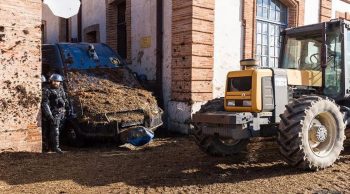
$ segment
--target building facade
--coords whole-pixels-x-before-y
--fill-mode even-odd
[[[41,91],[41,81],[40,77],[41,73],[41,15],[42,9],[41,0],[12,0],[10,1],[0,1],[0,59],[1,63],[0,76],[0,152],[7,151],[11,151],[22,152],[26,151],[33,152],[41,152],[41,113],[40,109]]]
[[[68,32],[74,37],[83,36],[81,40],[89,42],[105,42],[118,52],[127,62],[132,70],[147,77],[148,83],[157,96],[166,113],[167,125],[168,129],[184,133],[188,132],[191,115],[199,109],[202,104],[211,99],[224,96],[226,72],[240,69],[239,63],[240,59],[255,58],[260,59],[260,66],[277,67],[281,40],[279,34],[285,28],[311,24],[326,21],[335,18],[350,19],[350,0],[344,0],[200,0],[105,0],[105,4],[97,0],[82,0],[82,10],[81,14],[70,19]],[[94,35],[99,34],[98,38],[90,39],[88,33]],[[82,26],[79,31],[78,25]]]
[[[280,43],[279,31],[285,28],[315,23],[337,18],[350,19],[350,0],[196,0],[82,0],[82,6],[78,15],[67,20],[53,16],[50,10],[39,0],[13,0],[0,2],[0,58],[1,62],[0,79],[0,151],[22,151],[41,152],[41,113],[40,109],[41,93],[41,43],[74,42],[82,41],[107,43],[124,57],[132,70],[146,76],[165,111],[166,126],[170,130],[183,133],[188,133],[191,116],[207,101],[224,95],[226,74],[230,71],[240,69],[239,63],[240,59],[259,58],[261,66],[276,67]]]
[[[81,0],[81,7],[78,15],[72,17],[68,19],[60,18],[54,15],[47,5],[43,3],[42,7],[43,39],[43,43],[51,44],[59,42],[91,42],[89,43],[101,42],[106,43],[106,5],[104,1],[98,0]]]
[[[243,0],[237,1],[229,0],[179,1],[164,1],[164,34],[167,34],[170,40],[164,39],[164,67],[169,74],[165,73],[163,85],[164,105],[168,115],[168,125],[170,130],[187,133],[189,128],[188,122],[192,114],[197,111],[204,102],[211,99],[224,96],[226,74],[230,71],[240,69],[239,60],[253,58],[259,59],[261,66],[272,67],[277,67],[281,40],[279,34],[282,29],[321,22],[336,18],[350,19],[350,1],[345,0]]]

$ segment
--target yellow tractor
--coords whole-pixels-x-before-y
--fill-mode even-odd
[[[298,168],[314,170],[323,169],[330,166],[338,159],[343,147],[347,122],[350,117],[350,23],[343,20],[333,20],[328,22],[287,29],[281,32],[282,42],[278,68],[259,67],[256,60],[241,60],[242,70],[229,72],[227,78],[225,97],[212,100],[203,105],[199,111],[193,115],[192,121],[193,127],[191,132],[200,148],[210,155],[225,156],[237,154],[246,148],[250,138],[257,137],[277,137],[280,152],[287,163]]]

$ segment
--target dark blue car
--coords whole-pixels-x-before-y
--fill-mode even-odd
[[[42,49],[43,61],[42,71],[44,76],[48,76],[53,73],[59,73],[65,76],[64,87],[68,95],[77,117],[68,121],[65,129],[73,133],[76,142],[89,139],[102,138],[107,138],[114,139],[121,144],[128,143],[138,145],[147,143],[147,139],[153,138],[152,133],[163,124],[161,117],[163,112],[158,106],[155,98],[151,92],[144,90],[138,81],[135,75],[126,65],[123,59],[106,44],[70,43],[62,43],[51,45],[43,45]],[[145,135],[146,140],[142,139]]]

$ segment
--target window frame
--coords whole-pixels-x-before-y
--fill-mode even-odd
[[[255,57],[260,60],[260,65],[264,67],[278,67],[279,63],[279,57],[282,47],[282,37],[280,33],[282,30],[288,27],[288,7],[278,0],[259,0],[263,3],[260,5],[258,0],[256,3],[256,20],[255,43]],[[279,17],[281,21],[282,12],[284,13],[283,20],[286,22],[276,21],[277,16],[277,12],[276,7],[280,7],[279,11]],[[275,20],[270,20],[270,12],[275,11]],[[265,34],[267,36],[267,40],[266,45],[263,44],[263,38]],[[267,48],[267,54],[263,56],[263,47],[266,46]],[[264,34],[263,25],[267,25],[267,32],[268,33]],[[261,8],[263,17],[259,16],[259,6]],[[275,8],[271,9],[271,2],[275,2]],[[271,25],[273,25],[274,31],[274,35],[270,31]],[[266,11],[267,9],[267,13],[265,19],[263,12],[265,7]],[[267,60],[265,65],[262,59],[266,57]],[[274,64],[269,64],[272,57],[274,61]],[[260,32],[258,30],[258,25],[262,26]],[[278,37],[278,42],[276,46],[275,38]],[[273,47],[273,55],[271,55],[271,47]],[[264,2],[267,1],[268,3],[266,8]],[[279,33],[275,30],[278,25]],[[273,44],[271,44],[271,39],[273,36]],[[259,44],[258,36],[261,36]],[[279,51],[277,53],[276,50],[278,47]],[[260,53],[259,50],[259,45],[260,47]],[[276,3],[278,1],[278,6]],[[277,36],[277,32],[279,35]]]

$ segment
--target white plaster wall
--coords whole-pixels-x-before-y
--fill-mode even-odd
[[[131,0],[131,15],[132,13],[131,22],[132,59],[132,63],[129,67],[134,70],[134,71],[147,76],[148,80],[156,80],[156,35],[157,31],[156,26],[156,0]],[[151,37],[151,43],[149,48],[141,48],[140,41],[142,37]],[[169,2],[164,0],[165,4],[169,4]]]
[[[82,30],[83,32],[86,27],[88,27],[92,25],[99,24],[100,26],[100,41],[104,43],[106,42],[106,5],[104,0],[82,0],[82,5],[83,3],[82,10]]]
[[[319,17],[320,7],[320,0],[305,0],[305,11],[306,9],[304,16],[304,24],[306,25],[310,24],[319,23],[320,15]]]
[[[189,125],[188,123],[191,118],[191,106],[187,103],[174,101],[170,101],[168,104],[168,109],[169,113],[167,117],[168,121],[168,130],[180,133],[186,134],[188,133]],[[187,124],[184,123],[188,122],[187,123]]]
[[[168,130],[184,134],[188,134],[189,132],[190,126],[190,122],[193,114],[197,112],[205,102],[195,102],[194,104],[190,105],[189,103],[173,101],[168,102],[168,109],[169,113],[168,118]]]
[[[42,20],[46,21],[47,32],[46,30],[47,36],[46,43],[50,44],[53,43],[57,43],[59,40],[59,18],[55,16],[46,4],[41,4],[43,5],[42,10]]]
[[[214,48],[214,66],[213,89],[213,98],[224,96],[225,86],[226,80],[226,76],[229,71],[238,70],[240,69],[240,61],[242,54],[242,21],[242,0],[220,0],[215,2],[215,17]]]
[[[336,11],[343,12],[350,12],[350,4],[340,0],[333,0],[332,3],[332,18],[335,18],[336,16]]]
[[[163,81],[163,89],[162,87],[163,92],[163,96],[165,116],[164,118],[170,118],[166,115],[168,115],[168,109],[169,111],[168,105],[171,99],[171,70],[172,50],[171,52],[172,46],[172,1],[164,1],[163,6],[163,16],[164,14],[163,23]]]

